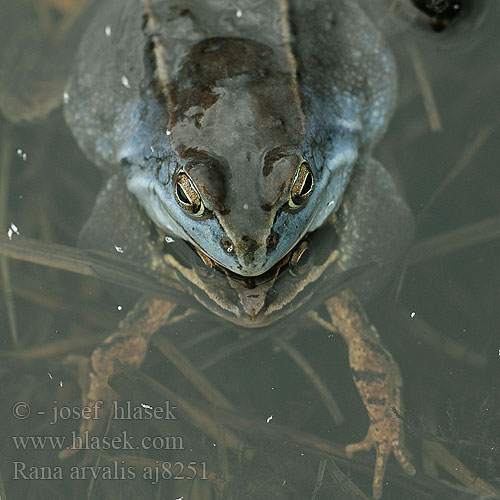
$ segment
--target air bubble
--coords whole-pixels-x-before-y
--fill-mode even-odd
[[[13,235],[15,234],[19,236],[20,234],[17,226],[13,223],[11,223],[10,227],[7,232],[7,233],[9,240],[12,240]]]
[[[16,154],[24,161],[28,160],[27,159],[27,153],[26,153],[20,148],[19,147],[16,151]]]
[[[121,78],[121,81],[122,85],[128,89],[132,88],[131,87],[129,80],[124,74]]]

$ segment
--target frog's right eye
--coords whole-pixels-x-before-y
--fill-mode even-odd
[[[174,183],[174,192],[175,198],[180,207],[191,216],[198,217],[202,217],[205,213],[205,206],[193,182],[185,172],[181,172],[177,176]]]
[[[311,195],[314,189],[314,178],[310,167],[307,162],[303,161],[300,165],[296,172],[295,177],[292,183],[292,186],[290,191],[288,205],[293,210],[300,208],[307,200]]]

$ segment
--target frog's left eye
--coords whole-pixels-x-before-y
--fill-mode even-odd
[[[313,174],[309,165],[307,162],[303,161],[298,168],[293,181],[290,192],[288,204],[291,209],[298,209],[304,204],[311,195],[314,189],[314,179]]]
[[[175,198],[180,207],[191,216],[202,217],[205,212],[205,206],[193,182],[185,172],[181,172],[176,177],[174,185],[174,192]]]

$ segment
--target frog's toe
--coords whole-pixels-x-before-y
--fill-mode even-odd
[[[396,439],[391,442],[387,441],[380,443],[375,443],[376,455],[376,461],[372,486],[373,498],[377,499],[381,498],[384,478],[387,462],[392,451],[403,469],[408,475],[413,475],[417,472],[408,459],[399,439]]]
[[[371,432],[368,432],[366,436],[362,441],[345,446],[345,452],[348,458],[352,458],[354,453],[361,451],[369,451],[375,444]]]
[[[416,471],[414,467],[411,463],[403,447],[399,437],[392,440],[380,438],[376,439],[373,436],[380,433],[380,428],[372,424],[366,436],[361,442],[348,445],[345,449],[346,454],[350,459],[356,451],[367,451],[374,447],[376,451],[376,459],[372,487],[372,494],[374,499],[381,499],[384,478],[387,462],[391,453],[392,452],[404,471],[410,475],[414,475]]]
[[[392,450],[395,457],[404,471],[409,475],[416,475],[416,469],[411,463],[407,453],[404,449],[399,440],[395,440],[392,444]]]
[[[380,499],[382,495],[383,484],[383,480],[385,473],[387,462],[391,452],[391,446],[387,443],[383,443],[375,446],[376,450],[376,460],[374,473],[373,477],[372,488],[372,494],[374,499]]]
[[[382,492],[382,485],[387,462],[391,452],[391,445],[387,442],[377,443],[373,437],[373,435],[370,429],[364,439],[360,442],[348,445],[345,449],[346,455],[351,459],[354,453],[360,451],[368,451],[373,447],[375,447],[376,453],[376,460],[372,486],[372,494],[374,499],[378,499],[381,498]]]

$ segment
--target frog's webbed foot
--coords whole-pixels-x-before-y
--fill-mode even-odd
[[[138,368],[144,360],[151,337],[160,328],[166,324],[171,313],[175,307],[174,303],[165,300],[155,299],[141,299],[120,324],[118,330],[108,337],[104,341],[93,353],[88,364],[76,357],[70,360],[70,364],[76,364],[80,372],[80,385],[82,386],[83,400],[82,408],[90,407],[89,418],[82,419],[79,431],[79,439],[75,439],[75,447],[66,449],[60,453],[60,458],[67,458],[86,445],[87,438],[93,434],[97,426],[108,414],[113,401],[118,397],[108,384],[108,380],[114,373],[116,363],[128,365]],[[87,370],[87,375],[83,377],[81,372]]]
[[[373,480],[373,497],[377,499],[381,497],[383,479],[388,458],[392,452],[404,470],[411,475],[415,475],[415,469],[411,464],[403,447],[403,423],[400,414],[402,408],[401,395],[402,382],[398,366],[390,354],[381,343],[376,329],[369,323],[359,302],[352,292],[344,291],[327,301],[326,305],[334,326],[341,334],[347,343],[349,352],[349,361],[355,383],[369,416],[370,422],[368,433],[363,441],[346,446],[346,454],[351,458],[354,452],[370,450],[373,446],[376,451],[376,462]]]
[[[360,451],[369,451],[373,447],[376,452],[376,460],[372,486],[373,498],[377,499],[381,498],[383,485],[382,484],[388,459],[392,452],[399,463],[405,472],[410,475],[414,475],[416,471],[409,459],[404,449],[401,441],[402,437],[402,427],[400,422],[400,418],[393,414],[392,417],[388,415],[384,417],[379,421],[371,421],[366,437],[360,442],[352,444],[346,446],[345,451],[348,457],[352,458],[354,453]]]

